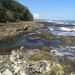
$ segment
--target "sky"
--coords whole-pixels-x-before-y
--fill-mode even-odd
[[[31,13],[33,14],[35,20],[36,19],[43,19],[56,20],[75,20],[75,0],[17,0],[18,2],[25,6],[27,6]]]

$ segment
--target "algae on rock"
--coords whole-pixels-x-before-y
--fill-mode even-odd
[[[39,75],[63,75],[64,73],[64,68],[59,64],[53,63],[53,65],[52,65],[49,63],[47,63],[47,67],[45,68],[46,69],[42,68],[40,70],[42,74]]]

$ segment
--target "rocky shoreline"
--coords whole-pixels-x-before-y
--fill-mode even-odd
[[[30,50],[24,49],[26,48],[22,46],[21,48],[13,50],[12,51],[9,55],[0,55],[0,75],[74,75],[75,73],[75,69],[74,65],[75,67],[75,63],[74,61],[66,60],[68,59],[64,60],[63,60],[56,56],[48,52],[44,51],[40,51],[40,49]]]
[[[41,28],[44,28],[46,26],[43,24],[29,21],[27,22],[28,21],[24,22],[20,22],[8,23],[4,23],[0,25],[0,41],[6,41],[7,39],[11,39],[16,36],[19,36],[25,33],[31,32]]]
[[[50,47],[51,43],[52,42],[48,42],[44,44],[44,46],[40,46],[35,49],[27,49],[27,48],[23,46],[12,49],[9,51],[0,51],[0,75],[75,75],[75,60],[63,59],[62,59],[54,54],[50,52],[51,49],[47,47],[45,47],[47,44],[47,46],[49,45]],[[29,22],[15,22],[17,23],[13,23],[1,24],[0,29],[0,42],[4,42],[9,40],[13,40],[15,38],[27,33],[31,32],[35,31],[34,32],[39,29],[44,28],[46,27],[47,23],[30,22]],[[37,31],[37,32],[33,37],[33,38],[38,36],[39,37],[46,38],[44,39],[50,40],[57,39],[68,45],[71,44],[71,41],[68,43],[69,40],[67,38],[71,39],[72,38],[67,37],[66,36],[64,40],[64,37],[60,36],[55,36],[49,33],[51,32],[47,30],[46,31],[44,30],[42,34],[42,31]],[[30,43],[30,41],[34,42],[28,38],[27,39]],[[74,38],[72,39],[73,41],[74,39]],[[74,44],[73,42],[72,44]]]

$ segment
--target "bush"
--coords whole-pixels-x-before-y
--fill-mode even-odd
[[[29,21],[33,20],[33,16],[30,12],[26,6],[24,6],[16,1],[14,0],[0,0],[0,22],[14,21],[21,20],[25,21]]]

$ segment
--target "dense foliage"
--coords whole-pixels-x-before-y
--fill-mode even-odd
[[[0,0],[0,22],[14,21],[20,21],[20,20],[24,21],[28,21],[29,19],[29,21],[33,20],[33,16],[30,12],[26,6],[24,6],[18,2],[14,0]]]

